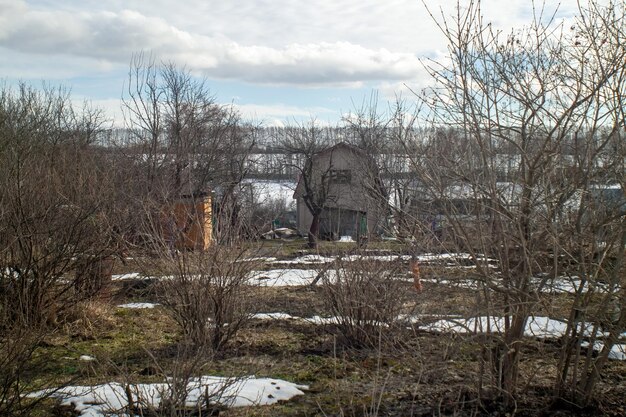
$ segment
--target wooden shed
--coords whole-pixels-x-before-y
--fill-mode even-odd
[[[163,228],[164,234],[164,238],[170,247],[180,250],[204,250],[208,249],[212,241],[212,199],[209,193],[200,195],[185,196],[175,201],[166,209]]]

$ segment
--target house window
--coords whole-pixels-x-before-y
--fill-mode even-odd
[[[330,170],[329,174],[330,178],[330,182],[336,184],[350,184],[351,182],[351,171],[349,170]]]

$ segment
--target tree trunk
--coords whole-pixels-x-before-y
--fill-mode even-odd
[[[504,394],[505,404],[514,398],[519,374],[519,364],[521,343],[528,315],[521,309],[514,313],[511,325],[505,337],[505,343],[503,347],[504,351],[501,351],[501,378],[500,383]]]
[[[308,244],[309,248],[314,249],[318,249],[318,243],[320,224],[320,219],[321,213],[314,213],[312,221],[308,234]]]

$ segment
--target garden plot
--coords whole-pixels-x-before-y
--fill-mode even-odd
[[[482,284],[478,273],[468,270],[472,257],[461,254],[426,254],[420,256],[424,286],[422,293],[416,293],[408,281],[413,279],[407,264],[411,257],[372,250],[358,255],[305,255],[278,262],[279,258],[264,257],[236,260],[248,263],[242,276],[246,295],[251,294],[253,307],[247,314],[251,319],[226,347],[226,360],[219,357],[193,374],[187,406],[193,407],[204,403],[204,390],[198,381],[216,382],[212,389],[218,396],[220,378],[198,375],[262,375],[310,385],[308,392],[304,386],[278,380],[240,379],[237,394],[226,390],[218,402],[221,408],[268,404],[263,410],[234,409],[223,411],[219,415],[317,415],[321,410],[328,415],[357,415],[371,403],[371,393],[377,389],[378,368],[392,376],[385,388],[383,403],[388,415],[411,415],[415,409],[423,410],[415,416],[436,414],[436,408],[429,408],[432,402],[455,401],[450,389],[464,389],[476,382],[477,356],[455,354],[461,349],[473,352],[472,347],[482,339],[471,335],[489,330],[496,334],[504,329],[502,310],[496,305],[493,310],[477,301],[484,293],[475,291]],[[145,272],[129,273],[115,276],[112,287],[127,291],[115,295],[108,322],[116,324],[98,330],[96,345],[68,335],[69,352],[58,346],[47,346],[58,369],[66,370],[79,386],[61,388],[57,393],[47,391],[81,416],[128,416],[125,386],[118,383],[131,376],[133,396],[145,403],[144,414],[161,403],[173,364],[179,332],[172,320],[170,306],[155,308],[154,302],[166,300],[160,292],[161,282],[174,277]],[[560,277],[544,283],[543,298],[554,302],[536,311],[537,316],[529,320],[524,339],[525,346],[542,346],[536,351],[529,351],[522,365],[526,374],[556,366],[559,343],[542,343],[541,339],[556,340],[564,334],[566,324],[560,303],[571,297],[565,289],[577,284],[577,278]],[[343,269],[372,275],[375,282],[393,280],[391,303],[398,306],[383,322],[367,318],[353,320],[359,313],[333,310],[325,298],[342,276]],[[370,349],[351,343],[350,330],[379,332],[391,348]],[[626,357],[625,341],[621,340],[610,350],[608,367],[610,378],[620,379]],[[103,374],[96,379],[89,377],[101,369],[108,369],[109,362],[127,365],[128,373],[124,375]],[[582,344],[584,354],[602,350],[604,333],[597,333],[598,340]],[[550,389],[551,380],[534,378],[528,382],[535,389]],[[425,372],[429,383],[414,387],[415,376]],[[145,355],[146,350],[155,355],[164,370],[154,369],[154,359]],[[624,391],[620,382],[614,403],[620,402]],[[493,270],[492,284],[501,285],[501,276]],[[442,362],[442,354],[453,354],[454,362]],[[351,410],[339,410],[335,405],[356,404]],[[324,276],[315,287],[309,286],[323,270]],[[61,386],[66,379],[52,382],[45,387]],[[546,276],[533,279],[535,288],[544,280]],[[78,360],[74,352],[89,353]],[[224,387],[234,379],[222,379]],[[587,327],[584,334],[590,336],[592,329]],[[212,328],[213,320],[209,318],[207,327]],[[555,295],[554,288],[565,290]],[[358,297],[361,286],[354,287]],[[131,280],[147,280],[141,284]],[[410,396],[404,392],[411,386]]]
[[[188,392],[185,403],[185,407],[196,408],[207,402],[206,394],[210,395],[207,401],[227,407],[242,407],[260,405],[269,405],[288,400],[298,395],[303,395],[308,386],[296,384],[278,379],[247,377],[240,379],[231,379],[222,377],[205,376],[191,379],[187,386]],[[52,391],[38,391],[28,395],[34,398],[50,395],[51,397],[61,399],[61,405],[72,406],[80,416],[89,417],[98,417],[110,415],[123,416],[130,416],[127,412],[128,404],[127,387],[118,383],[111,383],[102,385],[88,386],[70,386]],[[166,383],[157,383],[153,384],[132,384],[128,386],[128,391],[132,394],[134,402],[141,405],[143,409],[148,410],[158,408],[165,394],[169,392],[170,388]]]

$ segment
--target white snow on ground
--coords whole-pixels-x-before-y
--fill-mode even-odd
[[[302,286],[309,285],[317,275],[319,271],[315,269],[295,269],[288,268],[284,269],[274,269],[267,271],[252,271],[249,275],[248,282],[250,285],[273,286]],[[133,273],[117,276],[116,280],[133,279],[140,277],[139,273]],[[155,276],[153,277],[141,277],[142,279],[151,280],[163,280],[172,279],[172,276]],[[132,305],[139,303],[129,303],[129,304],[117,306],[123,308],[152,308],[147,306]],[[325,275],[326,279],[332,278],[336,272],[333,270],[328,270]]]
[[[416,256],[416,261],[426,263],[447,261],[445,265],[454,267],[458,266],[455,262],[474,259],[471,254],[463,253],[447,253],[443,254],[424,254]],[[382,261],[380,262],[408,261],[412,259],[412,255],[406,255],[391,254],[387,255],[350,255],[341,257],[342,261],[350,262],[357,261]],[[331,263],[340,258],[338,257],[328,257],[317,255],[305,255],[293,259],[272,261],[267,261],[277,264],[314,264]],[[480,256],[477,258],[482,262],[497,262],[493,259],[487,258]]]
[[[566,277],[568,276],[562,276],[554,279],[550,279],[546,282],[544,287],[542,288],[542,292],[546,293],[559,294],[565,293],[572,294],[576,293],[579,289],[581,287],[582,281],[580,277],[576,276]],[[595,292],[603,293],[608,291],[606,284],[602,283],[591,283],[587,280],[583,286],[583,292],[588,292],[592,287]],[[534,277],[533,280],[535,285],[539,285],[542,279],[541,277]]]
[[[277,257],[254,257],[250,258],[244,258],[237,261],[238,262],[267,262],[272,263],[277,261]]]
[[[303,320],[303,317],[293,316],[287,313],[276,312],[274,313],[258,313],[251,316],[251,318],[261,320]]]
[[[81,355],[78,359],[81,361],[95,361],[96,359],[95,357],[87,355]]]
[[[614,344],[609,354],[608,358],[611,359],[623,361],[626,360],[626,344]],[[600,352],[604,347],[604,343],[600,341],[596,341],[593,345],[593,350]],[[581,342],[581,347],[585,347],[585,348],[589,346],[589,342],[585,341]]]
[[[320,325],[337,324],[341,322],[341,317],[333,316],[328,317],[324,317],[316,315],[311,317],[307,317],[293,316],[289,314],[285,313],[259,313],[252,316],[252,318],[263,320],[294,320],[301,321],[312,324],[316,325]],[[380,322],[369,322],[375,324]],[[382,325],[387,325],[383,323]]]
[[[428,278],[423,278],[420,280],[422,283],[427,282],[442,285],[453,287],[456,287],[470,289],[474,289],[478,288],[478,284],[477,280],[467,279],[450,279]]]
[[[504,317],[482,316],[480,317],[461,319],[443,319],[430,324],[424,325],[422,329],[438,332],[469,333],[484,333],[489,331],[495,333],[500,333],[504,331],[505,324]],[[540,338],[558,338],[564,336],[567,328],[567,323],[562,321],[539,316],[529,318],[524,332],[525,336]],[[584,329],[583,336],[591,336],[593,324],[587,324]],[[608,335],[599,331],[595,336],[604,337]]]
[[[313,324],[321,325],[328,324],[334,324],[338,323],[338,319],[335,317],[328,317],[314,316],[307,318],[306,317],[294,316],[287,313],[279,313],[259,313],[252,316],[252,318],[262,320],[294,320],[301,321]]]
[[[256,201],[261,204],[266,204],[278,200],[284,200],[290,209],[295,207],[295,201],[293,198],[294,191],[296,187],[296,183],[291,181],[278,182],[276,181],[250,180],[248,181],[244,181],[244,183],[251,184]]]
[[[342,257],[342,260],[350,262],[359,261],[377,261],[384,262],[403,261],[407,261],[411,259],[411,256],[407,255],[364,255],[366,256],[360,255],[350,255],[348,256]]]
[[[446,260],[451,261],[450,266],[454,266],[454,261],[467,260],[475,260],[474,256],[468,253],[444,253],[438,254],[429,253],[416,256],[417,261],[427,263],[434,262],[438,262]],[[481,262],[498,262],[495,259],[487,258],[482,255],[478,255],[476,259]]]
[[[277,260],[271,262],[277,264],[319,264],[330,263],[335,261],[336,257],[326,257],[318,255],[306,255],[292,259],[284,260]]]
[[[575,293],[578,289],[581,281],[578,277],[559,277],[546,283],[541,289],[541,293],[558,294],[564,293],[571,294]],[[461,279],[457,278],[452,279],[446,278],[422,278],[421,281],[436,284],[469,289],[479,289],[481,278],[474,279],[470,278]],[[604,293],[608,291],[605,284],[598,283],[593,286],[595,292]],[[490,281],[492,285],[502,285],[502,279],[493,277]],[[537,289],[541,279],[536,277],[532,279],[532,284]],[[590,284],[586,283],[583,292],[587,292],[590,288]],[[475,267],[466,267],[470,269]]]
[[[157,303],[136,302],[134,303],[129,303],[117,305],[118,308],[133,309],[151,309],[160,304]]]
[[[481,317],[465,319],[454,315],[398,315],[397,320],[416,324],[428,318],[441,318],[437,321],[420,327],[424,330],[445,333],[485,333],[489,328],[492,333],[500,333],[504,331],[504,319],[500,317]],[[567,323],[562,321],[540,316],[530,317],[525,329],[524,336],[542,339],[555,339],[563,336],[567,328]],[[314,316],[307,318],[280,313],[259,313],[252,317],[261,320],[296,320],[318,325],[336,324],[340,322],[338,317],[328,317]],[[626,360],[626,344],[615,344],[609,354],[609,359]],[[587,324],[582,336],[591,337],[593,325]],[[595,351],[600,351],[604,346],[601,341],[596,341],[593,347]],[[595,337],[607,337],[609,334],[597,331]],[[589,346],[588,342],[583,341],[580,346],[585,347]],[[626,338],[626,333],[622,333],[622,338]]]
[[[322,325],[332,324],[336,324],[340,322],[339,318],[334,316],[328,317],[324,317],[316,315],[308,318],[303,318],[303,320],[311,324]]]
[[[188,395],[186,399],[186,406],[193,407],[197,405],[198,401],[203,401],[207,389],[212,401],[230,407],[240,407],[258,405],[270,405],[281,401],[288,400],[297,395],[303,395],[308,386],[296,384],[278,379],[247,377],[237,380],[222,377],[205,376],[198,378],[194,378],[188,384]],[[29,394],[29,397],[35,398],[47,395],[60,399],[62,405],[72,405],[81,417],[100,417],[113,414],[117,416],[128,416],[125,409],[128,404],[124,386],[117,383],[109,383],[95,386],[70,386],[52,391],[39,391]],[[130,385],[130,391],[134,394],[135,400],[156,408],[160,403],[162,397],[168,390],[167,384],[162,383]]]
[[[119,280],[125,280],[136,279],[140,278],[140,274],[136,272],[132,272],[134,273],[130,273],[122,274],[112,275],[112,280],[116,281]]]
[[[283,269],[273,269],[275,270],[263,271],[255,271],[250,274],[248,282],[252,285],[269,286],[302,286],[309,285],[318,274],[317,270],[284,269]]]
[[[353,236],[341,236],[338,242],[343,243],[353,243],[356,241],[351,237]]]

